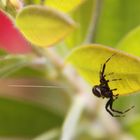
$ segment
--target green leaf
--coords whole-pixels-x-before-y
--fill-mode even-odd
[[[94,44],[91,45],[86,45],[77,49],[76,49],[68,56],[67,61],[68,61],[74,65],[75,67],[84,78],[94,86],[94,85],[99,84],[99,72],[102,64],[104,64],[107,59],[113,54],[116,53],[107,64],[106,67],[105,73],[108,74],[113,72],[115,74],[109,75],[105,78],[112,80],[110,79],[116,79],[121,78],[122,80],[108,82],[111,89],[118,88],[116,89],[118,90],[113,93],[123,95],[125,94],[132,93],[136,92],[140,90],[140,59],[138,58],[125,53],[111,48],[100,45]]]
[[[52,7],[63,12],[68,12],[74,9],[85,1],[86,0],[52,0],[54,1],[50,0],[46,0],[45,4],[48,6]]]
[[[95,5],[95,0],[88,0],[76,10],[76,12],[71,13],[71,15],[78,25],[76,30],[70,34],[66,40],[66,42],[69,48],[71,48],[77,46],[78,46],[85,41],[87,34],[90,24],[92,17],[93,12]]]
[[[140,26],[136,28],[131,31],[118,43],[117,48],[118,48],[131,54],[135,55],[140,56],[140,46],[139,48],[140,44]]]
[[[60,83],[60,78],[57,82],[53,80],[49,80],[45,78],[44,77],[44,80],[42,75],[42,77],[38,77],[30,78],[32,77],[25,78],[22,77],[18,78],[9,78],[6,80],[4,80],[0,81],[0,85],[1,83],[2,85],[1,91],[5,93],[5,95],[9,95],[9,91],[10,91],[10,95],[16,95],[20,97],[21,97],[20,94],[23,95],[26,95],[26,97],[30,99],[31,96],[33,101],[34,99],[36,102],[40,102],[46,105],[46,109],[47,108],[58,114],[60,114],[63,116],[67,111],[71,103],[71,98],[69,95],[70,89],[66,87],[68,86],[65,84]],[[31,95],[28,96],[28,93],[29,94]],[[24,76],[26,77],[26,75]],[[8,89],[7,87],[8,85]],[[18,92],[20,91],[20,93]],[[45,74],[44,76],[45,77]]]
[[[96,37],[96,42],[110,46],[116,46],[116,45],[118,42],[127,32],[136,27],[140,24],[140,20],[139,16],[140,10],[139,4],[140,6],[140,1],[138,0],[133,0],[135,1],[129,0],[123,0],[125,1],[119,0],[103,0],[105,1],[101,1],[102,7],[97,28]]]
[[[17,56],[11,55],[5,55],[7,56],[2,56],[0,62],[0,78],[4,78],[7,77],[16,71],[20,69],[26,65],[27,65],[28,61],[28,58],[26,56],[22,55],[15,55]]]
[[[26,5],[33,4],[40,4],[42,0],[24,0],[24,2]]]
[[[69,34],[74,28],[75,27],[74,23],[72,19],[66,15],[54,9],[48,8],[50,7],[38,6],[27,6],[29,7],[25,7],[21,12],[20,11],[16,18],[16,24],[17,26],[26,38],[32,43],[39,46],[46,47],[47,47],[56,43],[65,38],[65,36]]]
[[[139,134],[140,126],[140,115],[136,115],[133,119],[129,120],[129,123],[128,121],[125,127],[126,131],[130,133],[130,134],[134,136],[135,139],[140,139],[140,132]]]
[[[62,117],[56,114],[52,111],[50,110],[33,103],[30,103],[26,101],[20,101],[12,99],[4,98],[0,97],[0,113],[1,111],[0,120],[0,136],[15,136],[32,137],[36,136],[48,130],[61,125],[63,119],[62,118]]]

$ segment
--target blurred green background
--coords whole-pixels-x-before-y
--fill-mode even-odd
[[[106,101],[96,98],[91,91],[92,87],[77,74],[73,67],[64,64],[65,57],[75,48],[84,44],[97,43],[101,44],[125,51],[134,55],[140,56],[140,35],[139,31],[140,19],[139,15],[140,11],[140,0],[90,0],[76,0],[72,2],[69,0],[49,0],[0,0],[0,8],[4,10],[7,14],[11,15],[14,21],[19,10],[31,4],[49,6],[71,17],[76,22],[76,29],[61,41],[48,48],[40,48],[36,45],[32,45],[33,51],[29,54],[25,54],[21,56],[17,54],[1,53],[0,68],[0,131],[0,139],[3,140],[66,140],[136,140],[140,139],[140,100],[140,94],[133,94],[119,97],[119,98],[114,105],[117,109],[123,110],[134,104],[135,108],[124,117],[120,118],[114,118],[109,115],[104,108]],[[21,84],[21,88],[17,86]],[[31,87],[23,87],[27,85]]]

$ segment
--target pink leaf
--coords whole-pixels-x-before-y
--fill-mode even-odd
[[[7,16],[5,12],[1,10],[0,11],[0,49],[2,49],[9,53],[16,54],[20,54],[27,53],[31,52],[31,45],[29,43],[23,36],[16,27],[15,27],[13,22],[9,16]]]

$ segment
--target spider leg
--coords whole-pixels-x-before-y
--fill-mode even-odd
[[[126,115],[122,115],[134,108],[134,106],[133,106],[129,108],[124,111],[120,111],[113,109],[113,103],[118,97],[118,93],[116,96],[115,94],[115,99],[111,98],[110,97],[110,102],[108,101],[109,102],[110,110],[114,112],[116,112],[120,114],[123,114],[118,116],[122,117],[120,116],[124,117]]]
[[[112,96],[116,98],[113,99],[116,100],[118,98],[119,94],[114,95]],[[116,91],[117,89],[118,88],[115,88],[110,90],[112,93],[113,94],[112,90],[113,91]]]
[[[123,80],[121,78],[117,79],[113,79],[110,81],[114,81]]]
[[[111,89],[111,91],[116,91],[117,89],[116,87],[115,89]],[[118,94],[116,95],[114,96],[116,96],[120,95]]]
[[[103,65],[101,72],[102,76],[104,76],[104,74],[107,62],[115,55],[117,54],[115,53],[109,57],[105,62]]]
[[[106,80],[106,82],[110,82],[114,81],[123,80],[120,78],[118,79]]]
[[[100,72],[99,71],[100,75],[101,78],[102,75],[102,68],[103,70],[102,65],[101,63]]]
[[[114,101],[117,99],[118,99],[119,94],[115,94],[117,95],[113,95],[114,98],[115,96]]]
[[[106,106],[105,107],[107,112],[113,117],[124,117],[124,115],[115,115],[111,112],[113,111],[114,112],[111,108],[111,105],[114,101],[113,97],[112,99],[111,97],[106,104]],[[109,109],[110,107],[110,111]]]
[[[113,103],[118,97],[118,95],[115,99],[111,98],[109,106],[110,106],[110,110],[114,112],[116,112],[120,114],[124,114],[126,112],[120,111],[113,109]]]
[[[108,109],[109,105],[109,103],[108,101],[105,107],[107,112],[113,117],[114,117],[114,114]]]
[[[103,82],[106,83],[114,81],[123,80],[120,78],[118,79],[106,80]],[[103,75],[103,77],[104,77],[104,76]],[[100,81],[101,81],[101,80],[100,79]]]
[[[113,73],[115,72],[110,72],[112,73],[105,74],[104,77],[111,75],[115,74]]]
[[[129,111],[135,107],[136,106],[131,106],[131,107],[127,109],[124,111],[122,112],[125,113]]]

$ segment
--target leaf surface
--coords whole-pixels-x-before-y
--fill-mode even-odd
[[[39,46],[46,47],[47,47],[56,43],[64,38],[65,38],[66,35],[72,31],[75,26],[73,21],[71,18],[64,14],[54,9],[47,7],[43,6],[31,5],[33,6],[29,6],[25,7],[21,12],[20,11],[16,18],[16,24],[17,26],[27,39],[32,43]]]
[[[70,34],[66,40],[66,43],[69,48],[73,48],[80,45],[81,43],[85,42],[87,38],[87,34],[89,31],[88,32],[91,22],[91,21],[94,15],[93,16],[93,11],[95,8],[95,0],[88,0],[84,2],[85,3],[81,5],[76,11],[75,13],[75,11],[71,13],[71,15],[78,25],[75,31]]]
[[[86,0],[52,0],[54,1],[50,0],[48,0],[44,3],[48,6],[50,6],[54,8],[63,12],[68,12],[74,9],[85,1]]]
[[[120,0],[104,0],[106,1],[101,1],[102,7],[97,28],[96,37],[96,42],[107,45],[111,46],[115,46],[122,37],[131,30],[136,27],[140,24],[140,21],[139,14],[136,13],[140,13],[140,7],[139,9],[140,1],[138,0],[133,0],[135,1],[128,0],[124,1]]]
[[[90,45],[86,45],[72,51],[70,55],[67,57],[67,61],[69,61],[78,71],[92,86],[100,84],[99,83],[99,72],[101,68],[101,64],[102,66],[108,58],[112,56],[115,52],[115,54],[106,65],[105,74],[108,74],[113,72],[113,74],[109,75],[106,76],[106,79],[119,79],[121,78],[122,80],[115,81],[111,81],[110,80],[109,85],[111,89],[117,88],[117,91],[114,91],[114,94],[118,94],[123,95],[136,92],[140,90],[140,59],[137,57],[132,56],[120,51],[105,46],[94,44]]]
[[[14,54],[23,54],[31,52],[31,46],[27,40],[25,40],[25,39],[21,33],[19,31],[14,25],[14,23],[10,17],[11,16],[9,16],[2,10],[0,10],[0,48],[4,49],[6,52]]]
[[[62,121],[62,117],[58,115],[52,111],[41,106],[34,103],[12,99],[4,98],[0,97],[0,113],[1,111],[0,120],[0,136],[15,136],[32,137],[36,136],[48,130],[61,125]]]
[[[138,26],[138,27],[132,30],[118,43],[117,48],[121,49],[122,50],[134,55],[140,56],[140,26]]]

